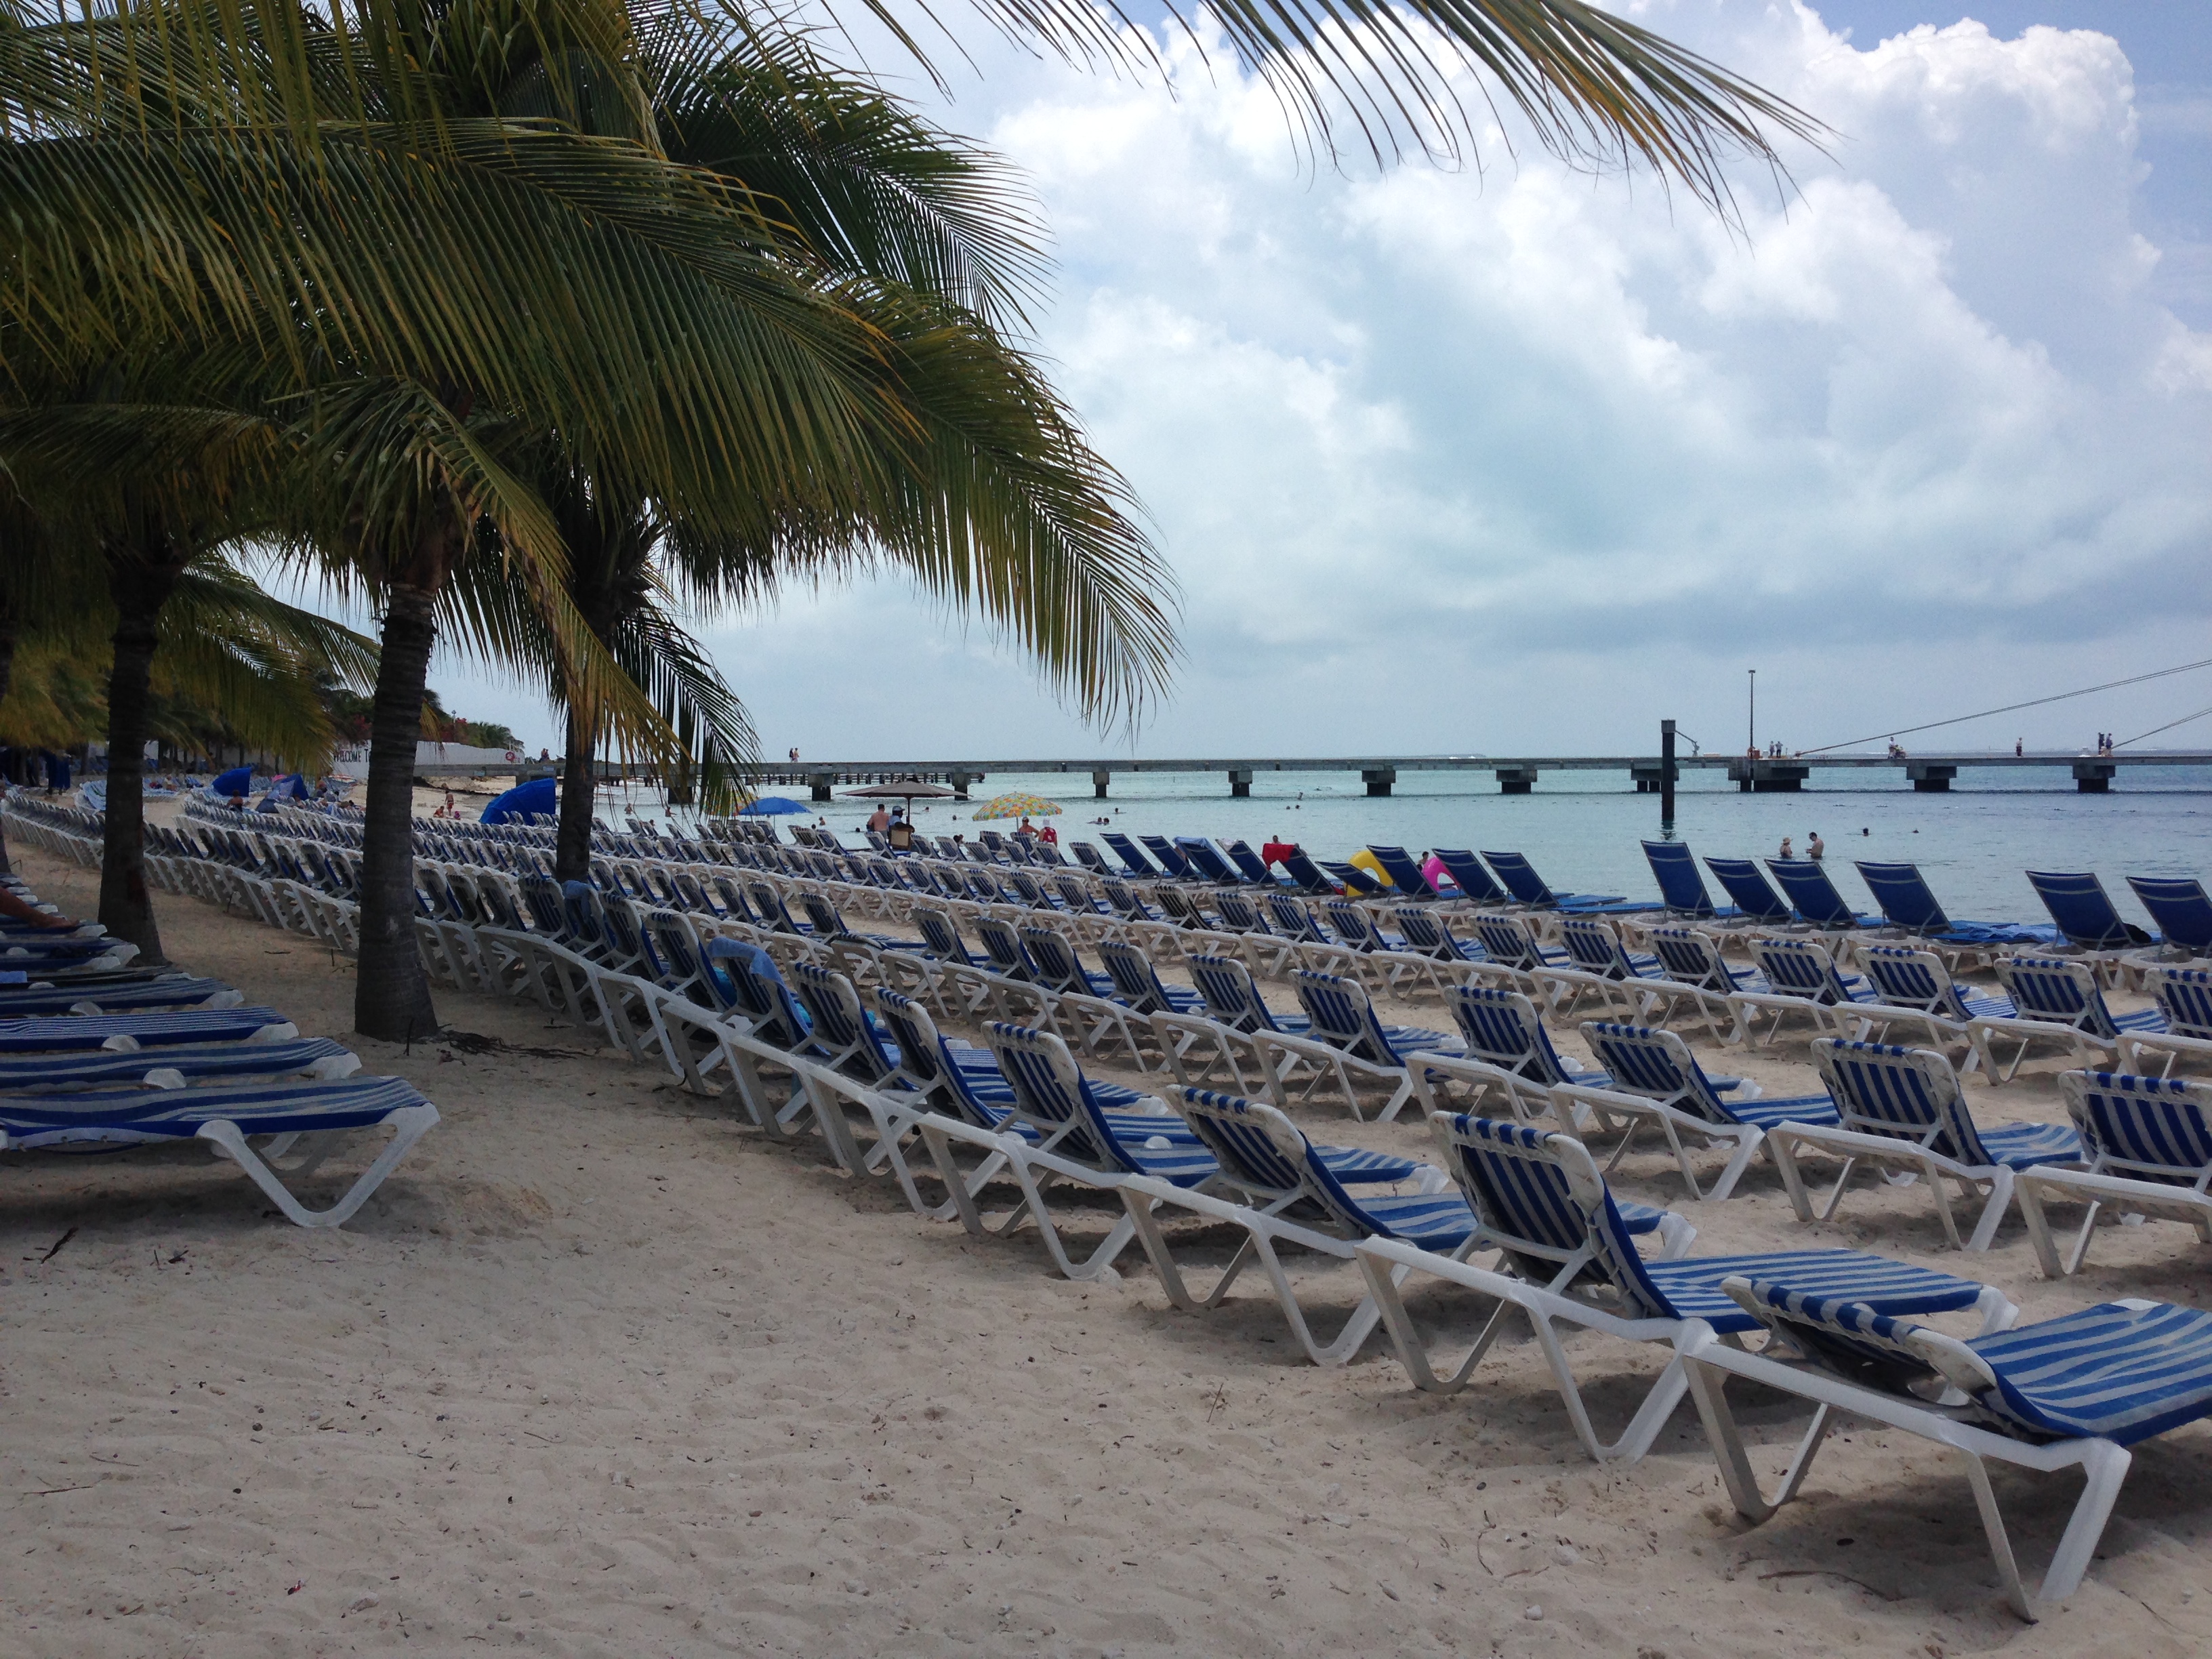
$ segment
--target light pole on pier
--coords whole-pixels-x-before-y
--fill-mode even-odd
[[[1755,757],[1757,753],[1756,730],[1756,668],[1747,670],[1749,677],[1749,696],[1747,735],[1747,755]]]

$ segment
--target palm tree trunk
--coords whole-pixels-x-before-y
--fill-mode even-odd
[[[108,700],[109,762],[99,916],[110,936],[138,945],[142,964],[166,963],[146,879],[143,860],[143,750],[148,727],[150,670],[157,642],[156,621],[183,567],[167,533],[149,526],[135,549],[111,550],[108,582],[117,616]]]
[[[12,663],[18,639],[19,626],[13,607],[0,597],[0,702],[4,702],[12,678]],[[14,873],[8,854],[3,820],[0,820],[0,876]]]
[[[363,838],[356,1029],[362,1035],[404,1043],[434,1034],[439,1023],[416,943],[412,790],[428,666],[435,635],[436,588],[394,580],[389,585],[371,720],[371,739]],[[456,520],[427,530],[424,538],[444,538],[446,547],[428,550],[419,566],[441,580],[464,533]]]
[[[590,880],[591,834],[594,813],[595,736],[573,708],[568,712],[566,744],[560,789],[556,851],[556,877],[562,882]]]

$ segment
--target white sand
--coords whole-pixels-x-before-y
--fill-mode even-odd
[[[1728,1509],[1689,1408],[1641,1465],[1599,1468],[1580,1452],[1529,1344],[1512,1343],[1479,1385],[1450,1400],[1417,1395],[1379,1344],[1336,1372],[1304,1364],[1258,1282],[1210,1316],[1174,1315],[1133,1251],[1121,1284],[1079,1287],[1051,1277],[1033,1240],[980,1242],[907,1212],[890,1183],[860,1184],[610,1057],[514,1005],[441,994],[447,1020],[510,1046],[493,1055],[355,1042],[368,1066],[414,1079],[446,1119],[345,1231],[308,1233],[280,1222],[242,1178],[192,1151],[0,1164],[0,1457],[12,1510],[0,1579],[0,1655],[463,1654],[474,1641],[558,1655],[1065,1653],[1829,1654],[2194,1656],[2212,1649],[2212,1432],[2198,1425],[2142,1448],[2091,1578],[2065,1609],[2031,1629],[2005,1613],[1960,1467],[1907,1437],[1851,1430],[1824,1451],[1804,1501],[1755,1530]],[[1980,1259],[1945,1253],[1924,1192],[1861,1192],[1836,1227],[1799,1228],[1763,1167],[1727,1206],[1692,1206],[1649,1157],[1625,1188],[1691,1212],[1706,1252],[1826,1243],[1863,1245],[2000,1283],[2035,1316],[2118,1294],[2202,1301],[2206,1253],[2175,1224],[2107,1232],[2080,1280],[2043,1284],[2016,1221]],[[194,902],[161,902],[171,955],[285,1010],[307,1034],[348,1034],[351,964]],[[1579,1338],[1594,1406],[1615,1425],[1658,1367],[1656,1354]],[[2000,1474],[2018,1538],[2039,1570],[2074,1488]],[[2048,1077],[1972,1095],[1986,1119],[2055,1114]],[[1423,1131],[1315,1115],[1328,1138],[1425,1152]],[[31,854],[18,862],[50,897],[88,908],[90,878]],[[1808,1087],[1801,1048],[1749,1067],[1775,1091]],[[1795,1413],[1752,1404],[1776,1468]],[[1319,1300],[1349,1308],[1357,1275],[1315,1268]],[[1428,1296],[1424,1317],[1471,1329],[1473,1310]]]

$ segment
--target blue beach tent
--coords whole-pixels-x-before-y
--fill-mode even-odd
[[[481,822],[490,824],[509,822],[527,822],[535,814],[556,815],[557,811],[557,781],[548,775],[520,785],[495,798],[481,814]]]

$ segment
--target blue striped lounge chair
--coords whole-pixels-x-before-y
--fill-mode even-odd
[[[1467,904],[1506,906],[1515,902],[1511,895],[1499,884],[1496,878],[1471,849],[1434,848],[1434,855],[1443,865],[1458,892],[1447,896]]]
[[[43,1094],[66,1089],[122,1087],[135,1083],[153,1088],[175,1088],[217,1079],[301,1078],[325,1081],[351,1075],[361,1068],[359,1058],[333,1041],[294,1037],[287,1040],[167,1044],[155,1050],[87,1048],[70,1051],[0,1054],[0,1094]]]
[[[1890,926],[1931,944],[1955,947],[1962,953],[1985,951],[1993,946],[2057,943],[2057,931],[2048,925],[1955,921],[1948,916],[1915,864],[1861,860],[1855,865]]]
[[[1369,910],[1352,900],[1340,898],[1322,901],[1338,945],[1354,953],[1357,960],[1350,965],[1381,994],[1400,997],[1443,990],[1427,957],[1408,950],[1403,935],[1382,933]]]
[[[1459,1047],[1468,1058],[1492,1065],[1547,1088],[1566,1082],[1603,1089],[1609,1084],[1606,1074],[1558,1053],[1532,1001],[1521,993],[1509,989],[1468,986],[1457,988],[1448,1000],[1462,1040]]]
[[[175,1044],[271,1042],[287,1042],[298,1036],[298,1029],[272,1008],[241,1004],[230,1006],[96,1016],[68,1014],[0,1019],[0,1054],[76,1052],[88,1049],[128,1053]]]
[[[1203,1006],[1198,992],[1168,987],[1160,981],[1151,958],[1135,946],[1122,941],[1104,939],[1095,947],[1113,982],[1115,994],[1135,1012],[1148,1015],[1158,1011],[1190,1013]]]
[[[1516,901],[1532,908],[1552,910],[1576,910],[1608,914],[1632,914],[1659,910],[1664,906],[1650,902],[1628,901],[1626,896],[1554,892],[1541,878],[1526,856],[1517,852],[1483,851],[1482,857]]]
[[[402,1079],[355,1076],[331,1081],[206,1084],[182,1087],[112,1089],[0,1097],[0,1152],[64,1146],[170,1144],[198,1139],[239,1168],[282,1213],[302,1228],[337,1227],[356,1214],[422,1134],[440,1121],[436,1109]],[[309,1209],[289,1184],[311,1176],[344,1134],[378,1128],[390,1128],[392,1139],[336,1201],[319,1210]],[[274,1138],[258,1152],[249,1142]]]
[[[969,951],[951,913],[939,906],[917,904],[912,913],[912,921],[922,936],[925,952],[934,960],[969,967],[991,968],[991,957]]]
[[[2083,961],[2038,956],[2003,958],[1994,966],[2014,1012],[2011,1017],[1978,1016],[1969,1023],[1969,1036],[1979,1054],[1984,1072],[1994,1082],[2008,1082],[2016,1073],[2032,1045],[2039,1039],[2063,1042],[2072,1054],[2114,1060],[2124,1036],[2155,1036],[2166,1031],[2165,1016],[2157,1007],[2115,1015],[2107,1006],[2094,970]],[[2010,1062],[2001,1068],[1996,1060],[1995,1045],[1999,1039],[2015,1039],[2020,1043]]]
[[[1808,939],[1760,938],[1751,940],[1751,948],[1764,981],[1764,988],[1744,988],[1730,994],[1729,1001],[1737,1018],[1734,1042],[1756,1047],[1763,1036],[1771,1037],[1789,1017],[1804,1016],[1819,1030],[1856,1037],[1866,1030],[1860,1006],[1875,1002],[1875,994],[1861,975],[1841,973],[1825,947]]]
[[[1184,858],[1196,878],[1216,885],[1234,886],[1243,883],[1247,878],[1227,860],[1210,840],[1198,836],[1176,836],[1174,844]]]
[[[1520,917],[1486,911],[1475,913],[1471,925],[1491,964],[1534,978],[1547,969],[1562,969],[1572,971],[1572,958],[1563,946],[1543,945],[1526,921]]]
[[[1855,912],[1831,881],[1821,861],[1808,859],[1768,859],[1765,866],[1794,910],[1796,921],[1811,928],[1826,932],[1844,932],[1880,924],[1878,918]]]
[[[1189,881],[1201,879],[1200,875],[1176,842],[1165,836],[1156,835],[1140,835],[1137,839],[1152,858],[1171,880]]]
[[[1333,895],[1343,890],[1345,884],[1331,878],[1310,855],[1301,849],[1295,848],[1280,860],[1294,887],[1307,896],[1321,896]],[[1363,873],[1361,881],[1367,881]]]
[[[1956,982],[1943,959],[1933,951],[1905,946],[1869,945],[1860,947],[1857,958],[1875,996],[1875,1004],[1853,1010],[1866,1024],[1865,1035],[1881,1039],[1894,1024],[1917,1024],[1931,1045],[1959,1044],[1966,1049],[1966,1072],[1978,1070],[1983,1056],[1971,1043],[1968,1027],[1976,1018],[2010,1018],[2016,1012],[2008,997],[1971,992]]]
[[[1620,1007],[1632,1019],[1644,1020],[1660,997],[1659,988],[1665,984],[1665,975],[1656,954],[1629,951],[1622,943],[1614,923],[1601,915],[1563,915],[1559,925],[1559,938],[1576,972],[1587,977],[1571,986],[1576,994],[1563,1009],[1554,995],[1553,1018],[1563,1018],[1585,992],[1595,994],[1601,1003]]]
[[[2123,1217],[2179,1219],[2194,1225],[2200,1241],[2212,1246],[2212,1083],[2084,1071],[2063,1073],[2061,1092],[2086,1152],[2087,1169],[2077,1170],[2037,1166],[2021,1171],[2016,1182],[2023,1214],[2044,1274],[2053,1280],[2078,1271],[2087,1254],[2100,1213],[2108,1207]],[[2053,1199],[2087,1206],[2079,1233],[2062,1258],[2044,1204]]]
[[[1404,942],[1404,949],[1446,963],[1488,963],[1487,951],[1477,941],[1464,941],[1455,936],[1445,916],[1436,910],[1408,905],[1399,908],[1395,915]]]
[[[1271,1065],[1299,1071],[1307,1064],[1286,1049],[1263,1057],[1255,1040],[1259,1032],[1304,1036],[1310,1024],[1303,1014],[1279,1014],[1270,1009],[1260,994],[1244,961],[1201,951],[1188,957],[1186,965],[1203,1003],[1199,1010],[1185,1012],[1155,1011],[1150,1017],[1155,1040],[1179,1084],[1205,1088],[1222,1080],[1241,1095],[1258,1087]]]
[[[1986,1128],[1977,1125],[1949,1060],[1938,1051],[1826,1038],[1813,1043],[1814,1061],[1838,1111],[1835,1124],[1792,1123],[1771,1127],[1766,1142],[1799,1220],[1810,1223],[1816,1213],[1799,1164],[1807,1146],[1841,1162],[1837,1182],[1816,1214],[1823,1221],[1832,1218],[1859,1164],[1924,1177],[1950,1247],[1978,1252],[1988,1249],[2009,1206],[2018,1171],[2039,1164],[2079,1165],[2085,1158],[2081,1137],[2071,1126],[2017,1122]],[[1962,1245],[1946,1182],[1988,1195],[1972,1235]]]
[[[1331,884],[1333,892],[1358,898],[1380,898],[1391,890],[1388,884],[1366,869],[1346,861],[1321,860],[1316,861]]]
[[[1708,921],[1732,917],[1739,914],[1735,908],[1716,908],[1696,867],[1696,861],[1686,842],[1648,840],[1640,842],[1669,915],[1688,921]]]
[[[1999,1291],[1962,1279],[1856,1251],[1837,1249],[1698,1258],[1685,1254],[1695,1230],[1623,1203],[1612,1194],[1587,1148],[1571,1137],[1500,1121],[1452,1115],[1436,1121],[1452,1170],[1488,1243],[1502,1253],[1494,1270],[1376,1238],[1356,1247],[1398,1357],[1418,1388],[1441,1394],[1463,1388],[1516,1311],[1529,1321],[1578,1437],[1593,1459],[1634,1461],[1649,1450],[1689,1385],[1679,1357],[1668,1364],[1617,1440],[1602,1442],[1589,1416],[1559,1328],[1588,1328],[1630,1341],[1676,1344],[1709,1330],[1728,1337],[1759,1328],[1720,1288],[1729,1277],[1792,1275],[1835,1292],[1857,1295],[1893,1314],[1979,1310],[1986,1328],[2008,1322],[2016,1310]],[[1496,1297],[1502,1304],[1456,1366],[1437,1361],[1413,1325],[1393,1269],[1401,1267]],[[1636,1239],[1656,1232],[1662,1245],[1659,1260],[1643,1256]]]
[[[1776,892],[1753,859],[1714,858],[1708,856],[1704,862],[1729,896],[1739,917],[1747,927],[1778,927],[1791,926],[1796,919],[1791,906]]]
[[[1755,968],[1735,968],[1728,963],[1717,939],[1700,929],[1658,927],[1648,931],[1645,940],[1659,960],[1665,983],[1670,1023],[1674,1002],[1686,996],[1694,1004],[1711,1036],[1718,1042],[1736,1042],[1736,1012],[1729,999],[1740,991],[1764,991],[1769,988]]]
[[[1610,1078],[1602,1088],[1569,1082],[1553,1091],[1562,1101],[1586,1109],[1583,1115],[1609,1127],[1626,1127],[1605,1167],[1608,1174],[1620,1164],[1644,1124],[1656,1124],[1663,1134],[1692,1199],[1728,1200],[1771,1127],[1783,1122],[1836,1123],[1837,1108],[1826,1093],[1765,1099],[1758,1085],[1735,1077],[1709,1077],[1680,1035],[1664,1030],[1607,1022],[1585,1022],[1578,1029],[1594,1059]],[[1733,1150],[1729,1162],[1709,1191],[1701,1191],[1681,1137],[1686,1133],[1705,1146],[1725,1145]]]
[[[2054,948],[2097,968],[2112,985],[2118,984],[2130,956],[2160,941],[2120,918],[2096,875],[2091,872],[2026,872],[2026,876],[2045,906],[2065,945]]]
[[[1963,1340],[1881,1310],[1850,1292],[1800,1285],[1787,1273],[1747,1273],[1725,1279],[1722,1289],[1741,1312],[1784,1340],[1753,1352],[1701,1331],[1681,1348],[1700,1416],[1735,1508],[1757,1523],[1794,1498],[1838,1417],[1903,1431],[1965,1455],[1971,1485],[2008,1604],[2026,1621],[2074,1594],[2089,1568],[2131,1462],[2130,1446],[2212,1413],[2212,1312],[2130,1298]],[[2028,1592],[1985,1466],[1991,1461],[2045,1474],[2079,1468],[2086,1480],[2037,1593]],[[1724,1393],[1727,1381],[1739,1376],[1812,1403],[1814,1417],[1774,1495],[1763,1492]]]
[[[1122,1202],[1173,1305],[1189,1312],[1218,1307],[1246,1267],[1257,1260],[1268,1277],[1293,1335],[1315,1364],[1341,1365],[1356,1357],[1380,1316],[1371,1296],[1355,1305],[1330,1341],[1318,1339],[1277,1250],[1280,1243],[1349,1262],[1358,1240],[1374,1236],[1398,1239],[1450,1256],[1473,1237],[1473,1218],[1444,1171],[1389,1155],[1316,1145],[1276,1108],[1197,1087],[1176,1090],[1170,1100],[1214,1158],[1218,1171],[1203,1193],[1139,1176],[1119,1188]],[[1235,1255],[1203,1295],[1193,1291],[1160,1224],[1160,1210],[1178,1209],[1242,1230],[1245,1237]],[[1410,1184],[1412,1192],[1358,1194],[1352,1189]]]
[[[1310,1098],[1319,1085],[1320,1073],[1337,1086],[1355,1118],[1362,1118],[1359,1087],[1387,1091],[1376,1121],[1390,1121],[1415,1094],[1406,1068],[1422,1053],[1460,1054],[1463,1046],[1456,1037],[1428,1029],[1383,1024],[1377,1018],[1365,988],[1357,979],[1301,969],[1292,975],[1292,982],[1309,1023],[1305,1035],[1255,1034],[1255,1045],[1269,1061],[1270,1091],[1279,1109],[1289,1107],[1287,1086],[1271,1056],[1279,1050],[1318,1064],[1316,1082],[1309,1085],[1298,1097]]]
[[[1371,844],[1366,849],[1395,884],[1399,902],[1420,904],[1436,901],[1442,896],[1404,847]]]
[[[1051,993],[1053,1000],[1046,1012],[1049,1024],[1091,1058],[1110,1054],[1142,1071],[1150,1065],[1137,1031],[1135,1011],[1119,998],[1111,975],[1094,973],[1084,967],[1073,941],[1050,927],[1030,927],[1018,930],[1032,969],[1033,982]]]
[[[1071,850],[1078,861],[1083,867],[1095,874],[1109,873],[1109,867],[1097,848],[1089,842],[1079,840],[1071,843]]]
[[[227,1009],[243,1004],[243,994],[220,981],[173,973],[148,972],[87,982],[31,977],[14,970],[0,970],[0,1020],[76,1013],[97,1014],[184,1008]]]
[[[2163,1032],[2134,1031],[2123,1033],[2116,1044],[2122,1069],[2138,1073],[2151,1072],[2153,1056],[2159,1056],[2158,1074],[2169,1075],[2179,1063],[2191,1071],[2212,1070],[2212,969],[2159,965],[2145,969],[2146,988],[2150,991],[2166,1028]]]
[[[2212,956],[2212,898],[2209,898],[2201,882],[2194,878],[2130,877],[2127,882],[2161,934],[2166,955],[2176,957]]]
[[[1267,886],[1278,884],[1280,879],[1245,840],[1230,839],[1220,843],[1224,851],[1245,878],[1254,884]]]
[[[1122,864],[1127,874],[1138,879],[1150,881],[1158,879],[1161,872],[1127,835],[1109,830],[1103,833],[1100,838]]]

